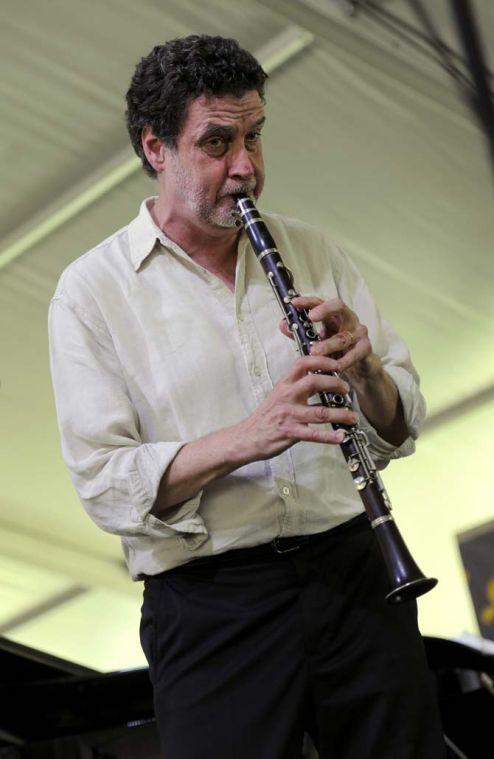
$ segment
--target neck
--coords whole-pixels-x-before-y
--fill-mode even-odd
[[[235,271],[239,230],[235,228],[214,227],[200,220],[183,215],[178,215],[167,208],[160,195],[151,210],[151,214],[156,224],[164,231],[168,238],[177,244],[196,262],[213,273],[219,275],[224,274],[229,277],[234,276]]]

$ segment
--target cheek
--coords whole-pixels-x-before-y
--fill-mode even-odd
[[[264,179],[265,175],[264,168],[264,163],[261,155],[260,159],[256,163],[256,169],[255,171],[257,183],[256,184],[256,191],[259,195],[263,188],[264,184]]]
[[[208,194],[215,197],[226,181],[228,176],[226,168],[222,162],[218,161],[218,163],[213,166],[208,166],[206,170],[202,174],[202,184]]]
[[[202,151],[199,151],[192,156],[192,161],[188,167],[191,176],[194,177],[194,184],[201,187],[208,196],[215,195],[218,189],[224,183],[226,176],[226,170],[224,161],[206,156]]]

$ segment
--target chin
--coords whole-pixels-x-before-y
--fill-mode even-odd
[[[217,209],[205,219],[210,225],[219,228],[232,228],[236,226],[235,219],[232,213],[233,209],[227,210],[223,210],[219,211]]]
[[[209,215],[208,221],[214,226],[222,228],[232,228],[236,227],[236,219],[233,214],[236,207],[236,204],[234,198],[230,196],[225,196]]]
[[[237,226],[236,219],[231,215],[227,217],[218,218],[213,221],[214,225],[221,228],[236,228]]]

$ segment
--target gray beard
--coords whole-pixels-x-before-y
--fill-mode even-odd
[[[236,205],[229,208],[220,207],[219,204],[225,195],[218,199],[218,204],[212,204],[204,197],[202,193],[196,193],[192,196],[188,195],[187,198],[199,217],[213,226],[224,228],[233,228],[239,226],[238,216],[236,212]],[[254,188],[245,184],[239,185],[232,189],[230,194],[245,193],[250,194]]]
[[[237,226],[237,217],[235,214],[235,208],[227,209],[220,209],[215,206],[208,209],[204,218],[212,225],[224,228],[232,228]]]
[[[185,172],[180,164],[176,164],[176,168],[179,179],[182,196],[200,219],[215,227],[228,228],[233,228],[238,226],[238,219],[235,213],[235,207],[229,208],[219,207],[220,198],[213,205],[207,198],[205,192],[196,187],[191,183],[189,175]],[[252,182],[242,182],[235,185],[227,189],[224,196],[228,194],[243,193],[249,194],[253,191],[254,187]]]

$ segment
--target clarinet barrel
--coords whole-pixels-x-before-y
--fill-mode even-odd
[[[357,425],[351,426],[334,423],[333,428],[344,430],[345,436],[340,446],[356,489],[359,494],[379,545],[390,581],[390,590],[385,599],[392,603],[413,599],[431,590],[437,583],[437,579],[424,577],[411,555],[402,537],[391,513],[391,503],[368,448],[368,441],[364,431]],[[249,238],[252,247],[270,283],[288,326],[294,336],[300,355],[309,355],[311,344],[320,338],[306,311],[295,307],[292,303],[293,298],[299,295],[294,286],[292,274],[283,262],[274,240],[251,198],[243,194],[236,197],[237,215]],[[320,403],[327,407],[351,407],[351,396],[322,391],[319,395]]]

